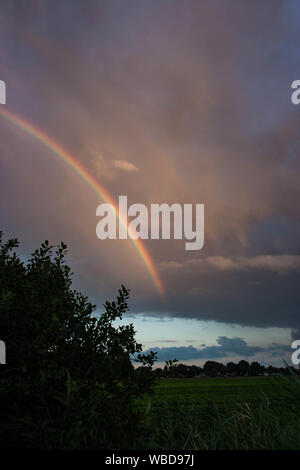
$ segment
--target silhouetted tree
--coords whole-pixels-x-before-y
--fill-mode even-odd
[[[256,361],[253,361],[250,366],[250,375],[256,376],[263,373],[264,371],[264,367],[260,365],[260,363]]]
[[[123,285],[115,302],[106,302],[103,314],[97,319],[93,314],[95,307],[80,293],[72,289],[70,268],[65,264],[66,246],[62,242],[53,255],[52,248],[46,240],[25,265],[13,250],[19,246],[16,238],[3,244],[0,232],[0,334],[7,346],[7,364],[0,367],[0,437],[2,445],[27,447],[96,448],[123,448],[140,435],[140,415],[133,403],[135,398],[152,389],[155,380],[152,369],[156,354],[142,355],[142,346],[134,340],[135,332],[132,324],[115,327],[114,322],[122,317],[128,308],[129,292]],[[135,356],[141,367],[137,371],[131,364],[130,356]]]
[[[224,374],[226,370],[226,369],[224,365],[215,361],[208,361],[204,364],[203,368],[203,372],[208,376],[212,376],[210,377],[217,376],[225,375]]]
[[[232,375],[236,375],[238,371],[237,368],[237,364],[236,364],[232,362],[228,362],[226,367],[229,374]]]
[[[242,376],[249,375],[250,367],[250,365],[248,361],[242,360],[237,364],[237,367],[238,375]]]
[[[178,361],[175,357],[174,359],[165,361],[164,372],[166,376],[170,377],[174,377],[176,374],[176,368]]]

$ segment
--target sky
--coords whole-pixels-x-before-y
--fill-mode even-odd
[[[158,352],[158,364],[175,357],[181,362],[200,365],[209,359],[225,362],[243,359],[280,365],[291,357],[291,340],[300,338],[299,306],[300,234],[299,135],[300,109],[291,102],[291,83],[300,77],[300,6],[297,0],[240,1],[118,0],[2,0],[0,7],[0,79],[6,82],[6,105],[0,105],[0,219],[5,238],[16,237],[21,241],[20,254],[26,259],[46,238],[54,245],[62,240],[69,246],[68,262],[74,273],[74,287],[90,297],[100,315],[105,300],[114,298],[122,284],[131,289],[130,310],[122,321],[134,323],[138,339],[144,347]],[[105,201],[75,168],[75,163],[88,173],[113,201],[126,194],[129,204],[205,204],[205,240],[202,250],[186,251],[183,240],[143,240],[142,245],[148,254],[154,271],[149,270],[132,240],[101,240],[96,236],[97,206]],[[73,166],[54,152],[62,147],[72,159]],[[36,136],[38,131],[55,143],[52,148]],[[160,280],[164,293],[160,292],[153,278],[153,271]],[[23,120],[23,127],[16,124],[16,118]],[[14,119],[6,118],[4,108]],[[32,125],[36,133],[27,131]]]

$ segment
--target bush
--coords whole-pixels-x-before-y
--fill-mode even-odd
[[[15,239],[3,243],[0,232],[0,339],[5,341],[7,350],[7,364],[0,367],[0,438],[3,446],[22,448],[59,448],[70,449],[97,448],[116,449],[132,447],[141,434],[142,418],[134,405],[135,399],[147,391],[151,391],[155,380],[152,371],[155,354],[141,355],[142,346],[135,341],[135,332],[132,324],[115,327],[114,321],[121,318],[128,308],[129,291],[122,285],[116,301],[104,303],[105,310],[98,320],[93,314],[95,307],[80,293],[72,289],[71,270],[65,263],[66,245],[62,242],[53,255],[53,247],[46,241],[32,255],[26,265],[14,251],[19,242]],[[142,366],[135,370],[130,359],[133,354]]]

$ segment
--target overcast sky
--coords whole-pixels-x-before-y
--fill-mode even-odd
[[[122,282],[131,289],[130,315],[124,319],[135,324],[138,339],[148,348],[158,348],[160,361],[175,357],[185,362],[202,364],[206,359],[227,360],[256,359],[277,364],[290,357],[291,336],[300,340],[299,306],[300,242],[299,128],[300,108],[291,103],[291,82],[300,78],[300,5],[298,1],[276,0],[243,2],[235,0],[186,1],[168,0],[94,0],[2,0],[0,7],[0,78],[7,84],[7,109],[40,129],[65,148],[91,173],[117,202],[119,195],[127,195],[129,204],[142,203],[149,207],[151,203],[205,203],[205,244],[201,251],[185,251],[184,240],[149,240],[144,243],[166,290],[162,297],[130,240],[99,240],[96,235],[96,208],[102,201],[82,178],[44,145],[0,116],[0,197],[1,227],[6,237],[18,237],[21,242],[21,253],[25,258],[46,238],[54,244],[62,240],[68,244],[75,286],[90,297],[100,313],[104,300],[113,298]]]

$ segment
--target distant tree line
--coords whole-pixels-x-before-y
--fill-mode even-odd
[[[191,366],[179,363],[178,363],[177,359],[166,361],[164,368],[155,368],[154,371],[157,378],[190,378],[213,377],[224,377],[247,376],[278,375],[287,375],[289,370],[288,367],[275,367],[271,365],[265,366],[256,361],[250,363],[246,360],[242,360],[237,363],[229,362],[225,365],[216,361],[210,360],[204,363],[203,367],[192,365]],[[290,367],[295,373],[299,373],[300,371],[292,367]]]

